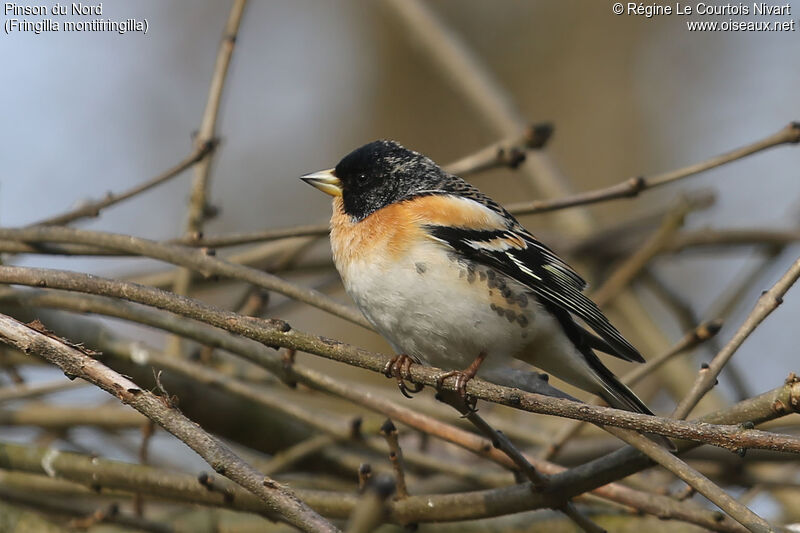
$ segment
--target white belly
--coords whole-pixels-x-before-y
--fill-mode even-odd
[[[465,263],[450,259],[440,245],[432,241],[417,246],[413,252],[392,260],[376,262],[354,261],[345,266],[337,264],[347,292],[370,321],[398,352],[407,354],[427,363],[446,368],[464,368],[482,352],[487,353],[486,366],[507,364],[508,358],[518,356],[533,344],[549,344],[554,332],[560,331],[551,315],[545,312],[531,294],[527,294],[521,285],[484,267],[469,266]]]

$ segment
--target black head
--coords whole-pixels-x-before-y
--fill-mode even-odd
[[[343,158],[330,173],[334,179],[338,179],[345,213],[359,220],[382,208],[397,202],[422,194],[429,194],[435,192],[440,184],[449,176],[430,159],[416,152],[407,149],[394,141],[380,140],[365,145],[355,150]],[[316,186],[315,180],[309,177],[305,180]],[[334,194],[333,189],[329,190],[321,189],[329,194]],[[331,178],[326,178],[330,184]]]

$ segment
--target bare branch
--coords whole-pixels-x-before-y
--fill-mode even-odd
[[[784,144],[797,144],[800,140],[800,122],[792,122],[781,130],[763,139],[746,146],[709,159],[705,161],[675,170],[647,177],[634,177],[612,186],[553,200],[540,200],[510,204],[506,206],[509,211],[518,215],[537,213],[596,203],[621,198],[629,198],[636,197],[643,191],[667,184],[743,158],[766,149]]]
[[[4,387],[0,388],[0,402],[40,397],[52,393],[86,386],[87,384],[81,381],[69,381],[62,379],[54,381],[32,385],[23,384],[10,387]]]
[[[672,416],[681,419],[686,418],[691,411],[708,391],[713,388],[719,375],[726,364],[741,345],[760,324],[770,314],[782,303],[783,297],[800,276],[800,259],[797,259],[793,264],[774,286],[762,294],[754,308],[728,343],[713,359],[709,365],[701,369],[689,393],[677,406]]]
[[[721,321],[717,320],[703,323],[688,333],[684,337],[668,350],[650,360],[645,364],[637,367],[621,378],[621,382],[631,387],[640,381],[677,355],[684,353],[693,349],[704,342],[716,336],[722,325]],[[544,459],[549,459],[555,456],[571,438],[575,436],[587,422],[571,420],[560,428],[554,437],[552,443],[544,449],[540,455]],[[593,404],[600,404],[597,400]]]
[[[352,365],[382,373],[390,357],[371,353],[333,340],[316,337],[294,330],[283,321],[254,319],[237,315],[193,300],[153,288],[77,273],[46,269],[0,266],[0,282],[50,287],[115,297],[146,304],[180,314],[253,339],[273,347],[279,346],[315,354]],[[800,437],[743,429],[733,426],[712,426],[588,405],[577,402],[544,396],[492,384],[476,378],[467,383],[467,392],[473,397],[529,411],[583,420],[598,424],[614,426],[681,439],[696,440],[728,448],[761,448],[800,453]],[[415,364],[409,369],[410,381],[435,387],[441,369]],[[453,390],[454,384],[446,384],[444,389]]]
[[[515,137],[492,144],[445,166],[443,170],[462,177],[471,174],[498,167],[518,168],[526,159],[528,150],[542,149],[552,135],[553,127],[550,123],[533,124],[526,128],[522,134]]]
[[[185,170],[206,157],[213,152],[217,144],[213,139],[196,146],[192,153],[172,168],[124,192],[115,194],[110,192],[105,198],[88,202],[64,213],[47,218],[31,225],[59,225],[68,224],[80,219],[99,216],[102,209],[112,206],[149,190],[179,175]]]
[[[295,285],[269,273],[226,261],[204,253],[200,250],[195,250],[175,245],[169,245],[125,235],[54,226],[38,226],[16,229],[0,228],[0,239],[11,239],[30,242],[63,242],[82,244],[91,244],[157,259],[196,270],[206,276],[217,275],[242,280],[262,288],[278,292],[351,321],[368,329],[373,329],[360,312],[349,306],[338,303],[320,292]]]
[[[308,507],[286,488],[263,476],[235,455],[223,444],[157,397],[77,349],[5,316],[0,316],[0,333],[2,340],[28,353],[36,354],[59,366],[66,374],[80,377],[94,384],[142,413],[187,444],[215,469],[260,497],[269,507],[277,512],[293,525],[308,532],[327,531],[333,532],[338,530]]]
[[[593,300],[602,307],[610,301],[637,276],[658,253],[670,237],[679,230],[692,207],[688,201],[681,199],[678,204],[665,215],[660,226],[655,233],[630,256],[618,266],[599,288],[592,293]]]
[[[395,474],[395,482],[397,495],[397,499],[406,499],[409,495],[405,478],[405,468],[402,450],[399,444],[398,433],[397,429],[390,419],[387,419],[381,427],[380,431],[386,440],[389,447],[389,458]]]
[[[208,142],[215,138],[216,125],[223,91],[229,67],[247,0],[233,0],[228,18],[218,51],[205,109],[195,142],[198,146]],[[207,198],[210,179],[211,157],[207,157],[196,164],[190,195],[185,232],[186,235],[198,235],[202,233],[203,225],[211,210]],[[190,270],[185,267],[178,270],[173,287],[175,293],[184,295],[188,293],[192,278]],[[181,342],[178,337],[171,337],[169,351],[174,354],[180,350]]]
[[[610,432],[634,447],[687,483],[752,532],[757,533],[770,533],[774,530],[769,523],[733,498],[711,481],[664,448],[654,443],[646,437],[635,432],[614,428]]]

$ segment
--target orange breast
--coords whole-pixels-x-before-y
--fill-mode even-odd
[[[365,261],[376,263],[386,260],[395,260],[408,253],[415,243],[430,238],[422,226],[427,224],[448,225],[476,229],[495,229],[504,228],[502,218],[495,213],[473,202],[444,196],[432,195],[390,205],[378,210],[359,222],[353,222],[350,216],[344,213],[342,199],[338,197],[333,199],[333,214],[331,220],[331,242],[335,260],[338,265],[345,266],[355,261]]]

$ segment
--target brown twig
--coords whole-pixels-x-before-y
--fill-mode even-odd
[[[346,531],[348,533],[370,533],[386,521],[389,514],[388,501],[395,490],[395,484],[390,477],[379,476],[366,483],[364,492],[356,505],[350,517]]]
[[[56,392],[87,386],[84,382],[68,381],[61,379],[50,382],[28,385],[26,384],[0,388],[0,403],[7,401],[35,398]]]
[[[706,228],[698,230],[681,232],[674,236],[664,247],[664,252],[677,253],[690,248],[726,248],[734,246],[785,246],[800,241],[800,231],[789,229],[754,229],[750,228],[734,229],[720,229]]]
[[[13,345],[27,353],[36,354],[59,366],[65,373],[81,377],[106,391],[144,414],[188,445],[211,465],[215,470],[230,478],[260,497],[270,508],[281,514],[288,522],[305,531],[337,531],[332,525],[308,507],[284,487],[272,480],[264,477],[236,456],[222,443],[209,435],[174,409],[170,408],[150,392],[141,389],[134,383],[93,359],[89,355],[54,338],[5,316],[0,316],[0,335],[3,341]]]
[[[324,434],[314,436],[291,447],[274,454],[271,459],[261,466],[260,470],[266,475],[273,476],[286,470],[295,464],[329,446],[336,443],[337,439],[328,434]]]
[[[231,6],[230,12],[218,50],[205,108],[195,142],[198,146],[215,139],[216,127],[223,90],[247,0],[234,0]],[[211,156],[199,161],[194,168],[194,174],[189,201],[185,235],[201,235],[205,221],[211,211],[207,200],[210,178]],[[192,277],[189,268],[180,268],[172,289],[176,294],[187,295]],[[181,342],[179,337],[171,337],[168,351],[174,355],[180,351]]]
[[[459,398],[447,395],[441,397],[465,417],[482,433],[491,440],[493,447],[499,449],[509,457],[520,471],[532,484],[533,490],[540,491],[546,490],[549,484],[549,479],[547,475],[539,472],[531,463],[525,455],[516,448],[511,441],[501,432],[496,430],[488,423],[472,408]],[[571,501],[566,501],[555,507],[561,511],[587,533],[604,533],[605,530],[590,520],[577,509]]]
[[[679,419],[686,418],[691,411],[708,391],[714,387],[717,378],[725,365],[742,344],[764,319],[776,309],[782,302],[783,297],[800,276],[800,258],[793,263],[793,264],[774,286],[760,296],[754,308],[726,346],[716,355],[708,366],[701,369],[689,393],[677,406],[672,416]]]
[[[691,210],[691,204],[682,198],[676,206],[665,215],[659,227],[638,249],[619,265],[609,277],[592,294],[592,298],[601,308],[610,301],[639,274],[658,253],[671,236],[683,225],[685,218]]]
[[[715,336],[721,328],[722,323],[719,319],[715,321],[704,322],[688,333],[684,337],[668,350],[649,361],[644,365],[637,367],[621,378],[622,383],[632,387],[645,377],[655,371],[675,356],[691,350]],[[551,444],[544,449],[540,455],[543,459],[550,459],[556,455],[570,439],[574,437],[587,422],[573,420],[564,424],[555,435]]]
[[[119,203],[149,190],[179,175],[185,170],[202,160],[212,153],[218,143],[211,139],[207,141],[196,145],[192,153],[172,168],[124,192],[118,193],[108,193],[104,198],[83,203],[79,206],[61,214],[52,216],[34,223],[31,225],[64,225],[84,218],[97,217],[103,209]]]
[[[406,499],[409,495],[405,478],[405,468],[402,450],[399,444],[397,429],[390,419],[387,419],[381,427],[380,431],[386,440],[389,447],[389,458],[395,474],[395,480],[397,499]]]
[[[54,513],[58,515],[76,516],[77,518],[68,522],[69,531],[76,529],[86,529],[92,525],[100,523],[116,524],[127,528],[154,533],[174,533],[175,529],[168,525],[134,516],[119,511],[115,503],[100,509],[93,509],[82,502],[71,501],[67,502],[51,497],[47,497],[34,491],[28,491],[14,490],[4,486],[0,486],[0,500],[15,503],[34,508],[40,512]],[[43,531],[37,528],[37,532]]]
[[[541,123],[528,126],[521,135],[494,143],[445,166],[443,170],[456,175],[463,176],[498,167],[518,168],[526,159],[528,151],[543,148],[551,136],[553,131],[552,123]]]
[[[451,427],[387,400],[381,399],[371,394],[360,392],[356,388],[339,383],[327,376],[295,365],[293,370],[298,378],[308,385],[348,398],[359,404],[400,420],[406,424],[437,436],[483,455],[493,456],[496,451],[498,463],[513,466],[506,455],[493,448],[489,441],[459,429]],[[710,527],[724,529],[725,525],[714,518],[704,518],[684,506],[679,508],[671,505],[669,498],[660,499],[648,496],[612,484],[596,490],[597,494],[650,513],[655,513],[659,516],[683,519]],[[777,396],[766,396],[745,411],[753,420],[763,420],[763,416],[754,411],[765,406],[770,413],[776,413],[771,410]],[[259,345],[246,344],[245,348],[236,346],[244,341],[220,334],[222,339],[227,339],[228,343],[220,344],[227,349],[244,355],[255,348],[264,348]],[[550,463],[537,462],[537,467],[551,473],[557,474],[564,469]],[[571,487],[576,483],[576,479],[571,478],[561,487]],[[213,342],[207,337],[197,337],[200,342]],[[255,361],[263,360],[249,353],[248,358]],[[185,324],[185,321],[174,321],[173,324]],[[788,400],[782,400],[788,405],[794,404]],[[584,490],[592,490],[585,483]],[[159,325],[149,320],[150,325]],[[116,305],[122,302],[109,302]],[[190,333],[182,329],[181,333]],[[559,505],[551,501],[550,505]],[[605,483],[610,480],[606,476]]]
[[[146,423],[141,426],[141,440],[138,453],[140,464],[147,465],[149,462],[149,447],[152,437],[155,432],[155,425],[153,421],[148,419]],[[144,497],[140,494],[136,494],[134,497],[134,510],[137,516],[144,516]]]
[[[334,301],[329,297],[316,291],[298,286],[266,272],[236,264],[205,254],[198,250],[194,250],[175,245],[167,245],[144,239],[123,235],[64,227],[46,226],[37,226],[18,229],[0,228],[0,238],[9,238],[30,242],[69,242],[83,244],[92,244],[157,259],[193,269],[207,276],[216,275],[242,280],[262,288],[280,293],[290,298],[294,298],[356,323],[366,328],[372,328],[360,312],[351,307]]]
[[[754,284],[759,281],[774,264],[785,248],[785,246],[769,246],[764,249],[755,266],[749,269],[742,275],[738,276],[736,282],[717,298],[713,302],[706,313],[709,316],[716,316],[727,318],[745,297]],[[750,388],[745,377],[736,362],[732,360],[727,363],[726,377],[732,387],[738,401],[751,397]],[[720,344],[715,338],[707,347],[713,353],[717,353],[722,349]]]
[[[216,326],[274,347],[279,346],[303,351],[381,373],[391,357],[372,353],[328,339],[323,339],[291,329],[285,322],[277,320],[262,320],[239,316],[190,299],[152,288],[84,274],[46,269],[0,266],[0,282],[57,288],[116,297],[164,309]],[[688,440],[696,440],[724,447],[760,448],[800,452],[800,438],[791,436],[723,426],[710,427],[672,419],[650,416],[608,408],[591,406],[577,402],[544,396],[492,384],[476,378],[467,383],[467,393],[473,397],[529,411],[577,419]],[[411,365],[409,372],[410,381],[435,387],[442,370],[420,365]],[[453,390],[454,384],[446,382],[444,389]]]
[[[363,492],[365,488],[367,483],[372,476],[372,469],[370,464],[366,463],[362,463],[358,469],[358,491]]]
[[[35,426],[40,428],[59,431],[79,426],[89,426],[113,430],[135,428],[140,427],[147,419],[131,409],[111,405],[107,406],[81,407],[68,407],[43,403],[44,404],[28,404],[15,410],[0,410],[0,425],[14,426],[21,425]]]
[[[792,122],[777,132],[746,146],[711,158],[706,161],[671,171],[646,177],[639,177],[631,178],[615,185],[554,200],[538,200],[507,205],[506,208],[511,212],[519,215],[543,212],[623,198],[632,198],[638,196],[641,192],[679,180],[743,158],[766,149],[784,144],[797,144],[800,140],[800,122]]]
[[[775,530],[768,523],[745,506],[738,502],[710,480],[665,449],[644,436],[632,431],[615,429],[610,431],[616,436],[634,447],[693,487],[730,516],[754,533],[769,533]]]

